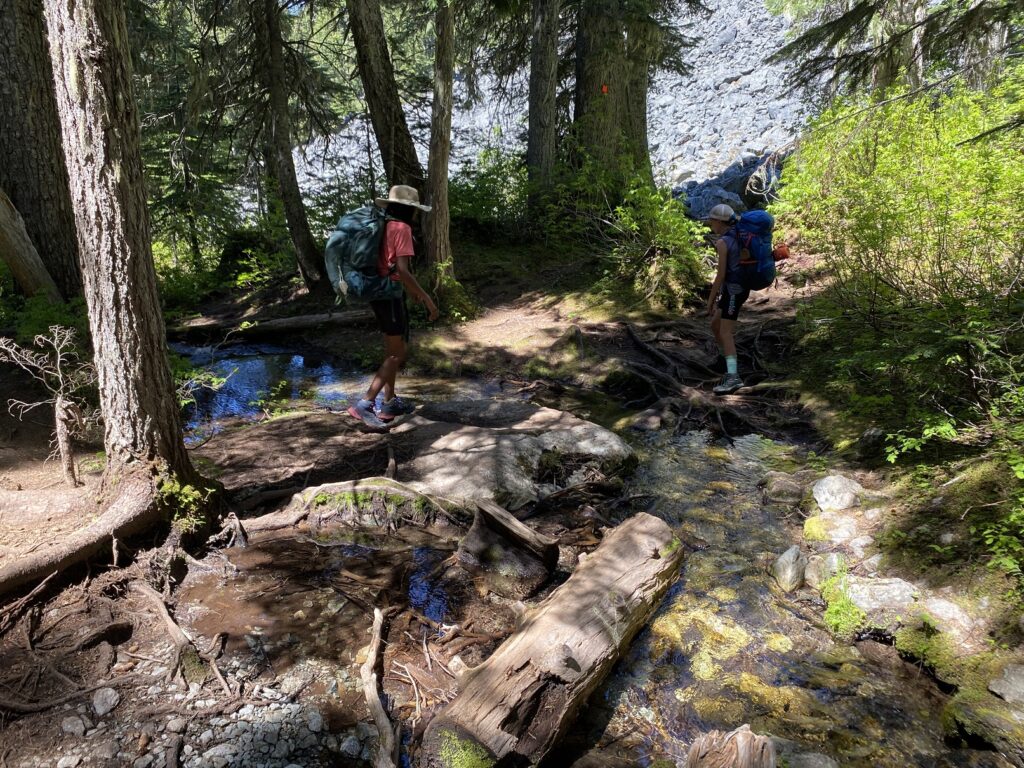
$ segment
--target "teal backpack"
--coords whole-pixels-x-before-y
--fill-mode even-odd
[[[402,285],[388,276],[379,276],[378,269],[380,248],[388,218],[384,210],[373,203],[346,213],[341,217],[328,239],[325,250],[325,265],[332,287],[339,296],[355,302],[366,302],[399,298],[402,294]]]

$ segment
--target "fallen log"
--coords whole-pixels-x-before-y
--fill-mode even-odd
[[[372,313],[365,309],[330,312],[260,321],[237,319],[221,322],[199,322],[177,326],[167,329],[168,338],[175,340],[194,340],[228,336],[249,338],[264,337],[282,333],[313,329],[328,326],[348,326],[367,322],[373,319]]]
[[[163,518],[157,504],[156,477],[143,469],[122,477],[119,482],[117,495],[96,520],[62,539],[57,544],[18,558],[13,562],[0,566],[0,596],[50,575],[87,561],[104,550],[109,552],[112,542],[140,533],[161,523]]]
[[[666,522],[642,512],[609,532],[596,551],[583,560],[570,579],[524,617],[519,629],[484,662],[467,673],[461,693],[431,721],[424,735],[420,764],[426,768],[455,768],[462,765],[536,765],[565,733],[590,693],[598,686],[654,610],[676,574],[683,550]]]

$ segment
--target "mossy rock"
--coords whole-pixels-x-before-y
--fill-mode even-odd
[[[829,541],[828,530],[825,520],[819,515],[806,518],[804,525],[804,539],[807,541]]]
[[[960,692],[952,698],[943,714],[943,724],[950,737],[965,737],[969,741],[979,740],[991,745],[1011,761],[1015,766],[1024,767],[1024,726],[1020,711],[993,695],[972,690]]]

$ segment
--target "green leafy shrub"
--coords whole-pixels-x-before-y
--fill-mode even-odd
[[[698,246],[702,232],[701,225],[686,216],[685,206],[666,189],[656,189],[638,180],[629,189],[623,202],[615,208],[611,222],[616,241],[608,257],[611,268],[609,276],[615,280],[625,279],[632,281],[634,289],[648,301],[672,309],[679,308],[697,285],[701,284],[706,266],[702,252]]]
[[[475,161],[465,164],[451,179],[449,185],[449,201],[452,230],[456,237],[468,238],[484,243],[498,243],[510,238],[518,239],[523,237],[526,222],[528,191],[526,166],[520,156],[495,147],[486,147]]]
[[[1024,302],[1019,276],[1024,268],[1024,227],[1018,209],[1024,189],[1024,164],[1019,163],[1020,134],[999,133],[971,140],[1003,121],[1018,106],[1011,90],[985,94],[959,86],[935,100],[925,97],[899,100],[867,110],[861,101],[837,106],[819,118],[787,169],[783,197],[775,211],[800,230],[805,243],[824,257],[832,277],[829,289],[805,316],[805,342],[818,358],[825,390],[863,416],[892,426],[892,458],[936,440],[948,441],[977,430],[1011,391],[1018,390],[1024,350],[1019,322]]]
[[[892,463],[911,457],[936,458],[954,451],[1013,462],[1024,439],[1024,224],[1019,209],[1024,193],[1021,131],[992,131],[1024,108],[1024,66],[1008,69],[999,87],[983,92],[956,83],[941,94],[910,95],[874,105],[864,99],[836,105],[815,122],[786,169],[782,199],[773,210],[787,227],[799,231],[804,244],[821,256],[831,278],[827,288],[800,312],[803,378],[843,409],[843,418],[882,425],[889,435],[888,458]],[[998,518],[979,521],[973,531],[978,545],[987,548],[993,565],[1024,580],[1024,497],[1023,489],[977,504]],[[1018,490],[1024,484],[1024,466],[1016,478]]]

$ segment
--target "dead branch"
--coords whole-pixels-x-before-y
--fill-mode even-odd
[[[15,702],[0,698],[0,710],[20,714],[30,714],[45,711],[64,704],[104,687],[112,687],[133,682],[142,676],[134,673],[100,682],[57,698],[40,702],[29,703]]]
[[[374,760],[374,768],[395,768],[398,763],[398,736],[396,728],[392,726],[382,703],[378,689],[376,668],[381,650],[383,638],[384,613],[378,608],[374,608],[374,618],[372,636],[366,660],[360,670],[364,693],[368,707],[379,732],[378,750]]]

